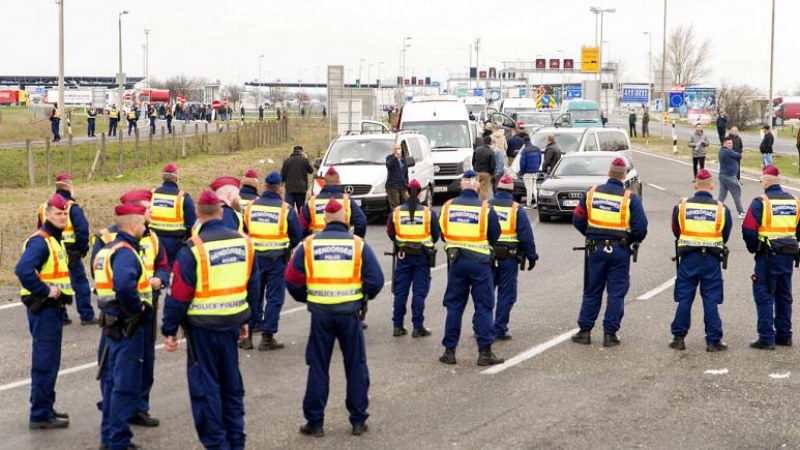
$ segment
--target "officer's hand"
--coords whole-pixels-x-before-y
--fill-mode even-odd
[[[177,340],[175,336],[168,336],[166,337],[165,338],[165,350],[168,352],[174,352],[177,350],[179,345]]]
[[[58,298],[61,294],[60,288],[52,286],[51,287],[50,285],[49,290],[48,298],[52,298],[54,299]]]
[[[528,262],[527,271],[531,271],[535,266],[536,264],[536,260],[530,259],[528,259]]]
[[[156,277],[153,277],[149,279],[150,285],[153,290],[161,290],[163,287],[163,281]]]
[[[247,324],[243,324],[240,328],[239,341],[243,341],[248,337],[249,333],[249,325]]]

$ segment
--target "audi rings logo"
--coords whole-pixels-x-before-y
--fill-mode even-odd
[[[442,168],[438,165],[435,165],[434,167],[434,171],[435,173],[439,173],[441,169]]]
[[[581,198],[582,194],[578,192],[572,192],[568,194],[568,198],[577,199]]]
[[[344,187],[344,192],[348,194],[352,194],[354,191],[354,189],[352,185],[348,185]]]

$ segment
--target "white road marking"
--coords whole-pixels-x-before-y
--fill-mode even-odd
[[[663,291],[674,285],[677,277],[672,277],[657,287],[643,294],[636,298],[636,300],[648,300],[653,297],[657,295]]]
[[[770,378],[773,379],[788,379],[790,376],[790,372],[785,372],[787,373],[780,374],[774,373],[769,375]]]
[[[650,187],[651,187],[660,191],[666,191],[666,188],[654,184],[648,183],[645,184]]]
[[[15,302],[0,306],[0,310],[8,309],[11,308],[18,307],[23,305],[24,304],[20,301],[21,302]]]
[[[724,375],[729,373],[729,371],[726,367],[722,369],[713,369],[707,370],[703,373],[705,374],[714,375]]]
[[[507,360],[501,364],[493,366],[480,372],[481,374],[490,375],[496,374],[533,357],[567,340],[580,329],[576,328],[567,332],[555,337],[548,341],[537,345]]]

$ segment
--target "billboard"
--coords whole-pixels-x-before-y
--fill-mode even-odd
[[[685,103],[687,111],[687,118],[690,122],[695,123],[707,124],[713,122],[713,116],[716,110],[716,89],[712,87],[686,87],[684,95]]]
[[[622,85],[622,103],[640,105],[649,103],[649,97],[650,91],[648,88],[641,85]]]
[[[581,72],[586,73],[599,73],[600,69],[599,54],[599,47],[582,47],[581,54]]]
[[[74,90],[68,89],[64,91],[64,103],[67,105],[86,105],[93,102],[92,90]],[[58,96],[58,89],[48,89],[47,94],[49,104],[50,103],[57,102],[59,97]]]

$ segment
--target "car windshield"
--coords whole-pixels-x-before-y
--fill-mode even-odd
[[[447,148],[472,148],[472,144],[470,141],[470,135],[467,121],[437,121],[433,122],[404,122],[402,126],[402,130],[414,130],[418,131],[428,139],[432,150]]]
[[[519,113],[517,116],[517,120],[524,123],[526,125],[540,125],[547,126],[552,125],[552,118],[550,113],[539,113],[535,114],[529,113]]]
[[[562,153],[571,153],[577,151],[579,147],[581,134],[577,133],[561,133],[555,132],[554,134],[556,143],[558,144]],[[551,133],[538,132],[533,135],[532,143],[541,149],[545,149],[547,143],[546,136]]]
[[[600,112],[597,110],[571,110],[570,113],[571,119],[573,122],[592,121],[600,122]]]
[[[391,153],[392,141],[388,140],[368,140],[340,140],[335,142],[332,146],[325,160],[325,164],[329,166],[336,165],[384,165],[386,161],[386,157]]]
[[[525,107],[507,107],[503,109],[503,113],[511,117],[515,114],[519,116],[521,114],[527,114],[532,112],[531,108]]]
[[[559,162],[554,170],[553,175],[557,177],[576,176],[607,176],[609,168],[614,156],[603,156],[586,156],[567,158],[562,158]]]

